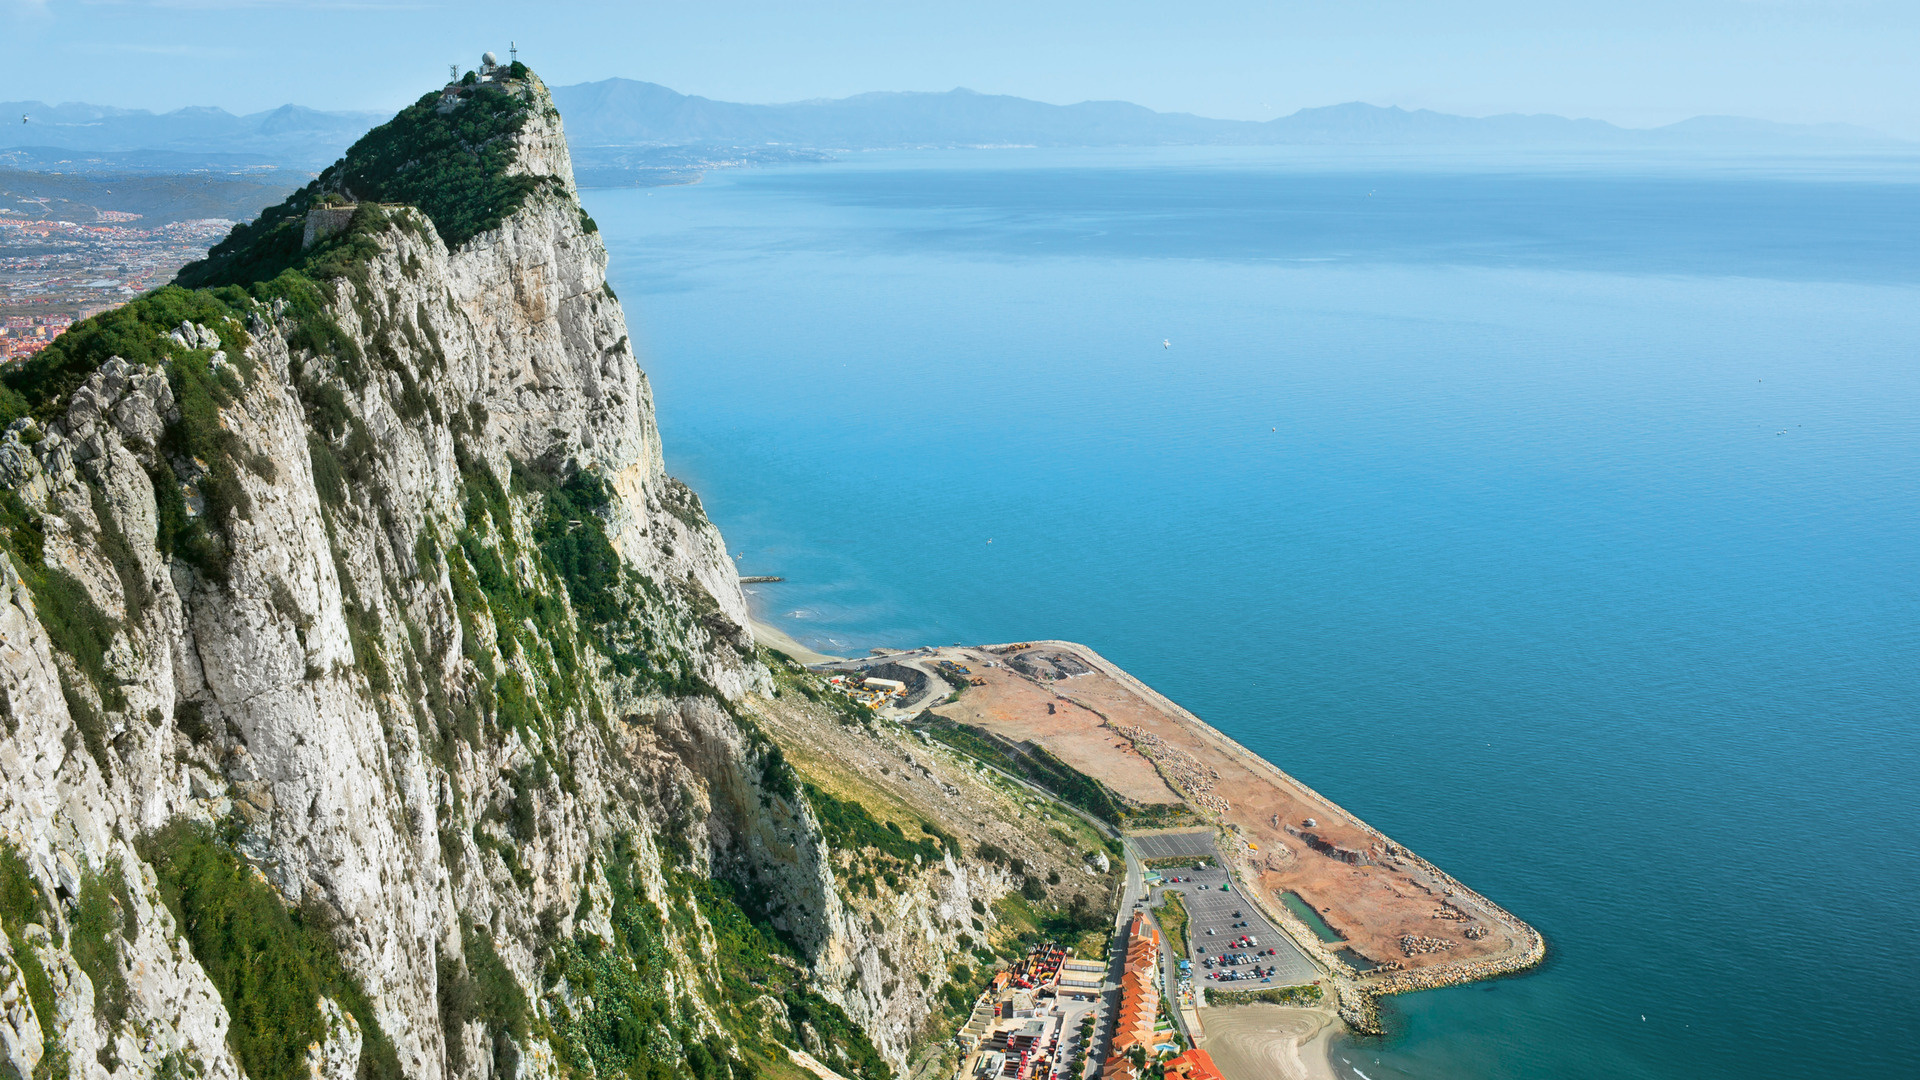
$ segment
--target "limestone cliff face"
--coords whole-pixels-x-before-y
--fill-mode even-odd
[[[10,494],[11,558],[0,558],[0,839],[21,870],[0,954],[0,1056],[19,1075],[235,1077],[244,1071],[209,956],[198,956],[161,892],[165,837],[195,821],[258,869],[286,909],[325,929],[405,1076],[557,1075],[568,1024],[591,1029],[592,993],[553,973],[570,942],[615,939],[619,897],[649,905],[666,962],[661,1029],[690,1062],[696,1037],[727,1040],[712,935],[668,878],[722,873],[762,896],[775,921],[816,954],[834,953],[833,878],[807,807],[734,702],[771,684],[753,653],[745,604],[720,537],[692,494],[665,474],[650,392],[605,275],[606,253],[576,202],[558,116],[537,80],[525,79],[530,111],[514,141],[512,170],[545,180],[506,220],[449,250],[427,215],[401,206],[367,210],[352,271],[322,283],[320,316],[276,302],[238,304],[229,324],[173,326],[155,364],[108,359],[46,414],[16,421],[0,441],[0,483]],[[362,1022],[329,995],[306,1064],[331,1077],[365,1072]],[[481,939],[532,1008],[489,1020],[487,991],[456,1009],[445,980],[483,966],[469,951]],[[179,432],[210,420],[220,458],[196,456]],[[618,564],[593,563],[568,537],[604,535]],[[99,657],[70,649],[80,624],[98,631]],[[555,511],[558,490],[584,495]]]
[[[736,575],[695,494],[666,475],[650,392],[605,273],[607,254],[576,198],[559,118],[538,79],[518,71],[425,97],[301,193],[214,252],[245,271],[211,292],[164,291],[79,327],[0,387],[0,524],[0,1058],[19,1078],[420,1078],[663,1076],[742,1080],[798,1047],[859,1080],[881,1080],[963,1017],[986,950],[1082,892],[1105,904],[1113,883],[1085,865],[1099,838],[963,759],[826,703],[818,678],[758,659]],[[468,200],[368,198],[402,169],[442,167],[448,183],[492,184]]]

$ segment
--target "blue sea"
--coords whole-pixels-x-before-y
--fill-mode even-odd
[[[1521,977],[1391,999],[1388,1037],[1338,1042],[1336,1067],[1366,1079],[1915,1077],[1920,1053],[1920,163],[1910,159],[1779,162],[1345,159],[1262,152],[971,151],[854,155],[834,164],[716,172],[693,186],[587,192],[656,400],[670,469],[698,489],[745,573],[786,577],[753,593],[762,617],[822,651],[1053,637],[1083,641],[1538,927],[1550,945],[1545,966]]]

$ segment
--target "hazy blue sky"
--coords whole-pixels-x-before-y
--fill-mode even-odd
[[[246,112],[290,101],[325,108],[393,108],[444,78],[450,60],[471,66],[481,51],[519,41],[523,57],[552,84],[625,75],[720,99],[772,102],[886,89],[946,90],[958,85],[1064,103],[1102,97],[1222,117],[1264,119],[1306,106],[1356,100],[1465,113],[1556,112],[1643,127],[1703,113],[1732,113],[1792,121],[1848,121],[1920,139],[1920,0],[1618,0],[1574,3],[1534,0],[1228,0],[1179,3],[1163,0],[780,3],[745,0],[532,3],[351,0],[0,0],[5,43],[0,99],[77,100],[161,109],[203,103]]]

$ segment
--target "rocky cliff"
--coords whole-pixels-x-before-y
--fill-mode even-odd
[[[173,286],[77,326],[0,387],[0,722],[0,1062],[24,1077],[446,1077],[791,1075],[785,1047],[807,1049],[842,1073],[879,1080],[940,1031],[941,999],[1009,940],[995,911],[1024,880],[1029,932],[1068,898],[963,841],[937,807],[903,808],[884,819],[802,782],[775,737],[807,709],[851,723],[804,672],[764,665],[725,547],[692,492],[665,474],[649,386],[634,357],[594,225],[577,203],[559,117],[539,80],[516,64],[427,95],[281,206],[243,227]],[[1070,841],[1048,858],[1076,867]]]

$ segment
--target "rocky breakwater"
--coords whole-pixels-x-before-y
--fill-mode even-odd
[[[1384,862],[1402,869],[1414,868],[1437,886],[1445,899],[1429,914],[1433,919],[1462,924],[1466,939],[1480,941],[1489,933],[1483,919],[1497,924],[1519,944],[1495,957],[1451,961],[1407,971],[1400,960],[1383,960],[1376,969],[1358,971],[1330,949],[1284,905],[1272,902],[1256,885],[1262,868],[1281,870],[1287,865],[1256,864],[1242,843],[1222,845],[1245,893],[1272,924],[1282,929],[1299,949],[1333,977],[1337,1012],[1353,1032],[1384,1035],[1377,999],[1385,995],[1460,984],[1517,972],[1537,965],[1544,956],[1544,941],[1532,927],[1463,885],[1427,861],[1336,807],[1343,815],[1375,837],[1371,852],[1359,852],[1320,841],[1317,835],[1288,824],[1285,831],[1303,839],[1319,854],[1353,866]],[[1427,935],[1407,934],[1398,941],[1407,958],[1453,951],[1457,943]]]
[[[1507,975],[1536,966],[1544,957],[1544,941],[1531,927],[1474,893],[1471,902],[1482,907],[1521,942],[1520,947],[1494,957],[1451,962],[1407,971],[1400,960],[1383,961],[1377,968],[1361,972],[1324,946],[1316,935],[1283,905],[1273,903],[1256,888],[1243,885],[1242,891],[1259,909],[1264,917],[1287,934],[1295,946],[1332,976],[1338,1014],[1351,1030],[1359,1034],[1384,1035],[1377,999],[1387,995],[1455,985]],[[1456,943],[1424,935],[1407,934],[1398,941],[1408,958],[1452,951]],[[1229,845],[1229,861],[1242,883],[1259,881],[1259,867],[1233,843]],[[1421,865],[1451,887],[1449,893],[1458,903],[1467,903],[1457,883],[1420,859]],[[1467,917],[1451,900],[1443,909],[1452,913],[1433,917],[1458,922]],[[1485,937],[1486,927],[1475,925],[1462,930],[1470,941]],[[1389,850],[1396,859],[1419,860],[1411,852],[1394,844]]]
[[[577,203],[559,117],[539,80],[521,66],[488,66],[406,108],[289,200],[240,228],[171,287],[79,324],[0,384],[0,1054],[21,1077],[475,1078],[621,1074],[656,1064],[706,1080],[749,1074],[803,1045],[846,1076],[881,1080],[889,1065],[845,1008],[849,989],[818,977],[853,952],[819,818],[749,704],[769,686],[723,544],[692,491],[665,475],[648,382],[637,365],[594,224]],[[307,213],[319,205],[355,207],[343,228],[308,241]]]
[[[1511,974],[1537,966],[1545,957],[1545,939],[1529,925],[1476,892],[1470,890],[1405,848],[1390,844],[1385,850],[1390,857],[1417,864],[1443,886],[1447,898],[1432,918],[1465,923],[1462,936],[1472,941],[1484,940],[1490,932],[1486,924],[1473,921],[1476,915],[1496,925],[1516,944],[1496,956],[1460,960],[1409,970],[1383,967],[1361,975],[1361,984],[1367,994],[1379,996],[1457,985]],[[1405,935],[1399,943],[1408,957],[1452,950],[1454,943],[1422,935]]]

